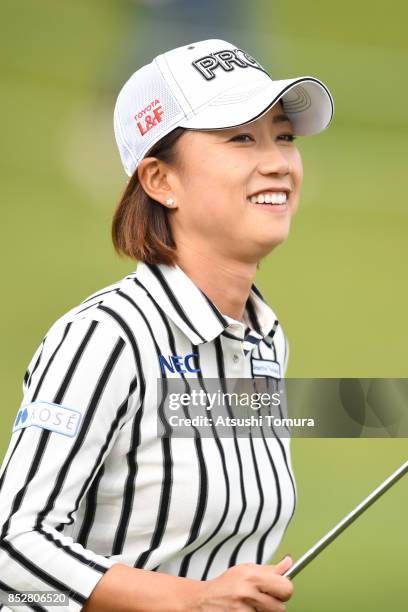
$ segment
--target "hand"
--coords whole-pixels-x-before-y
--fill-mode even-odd
[[[292,582],[282,575],[294,564],[290,556],[286,557],[276,565],[240,564],[230,568],[218,577],[201,583],[201,587],[193,601],[189,602],[189,611],[194,612],[225,612],[229,611],[242,612],[283,612],[286,608],[282,602],[288,601],[292,595],[294,588]]]

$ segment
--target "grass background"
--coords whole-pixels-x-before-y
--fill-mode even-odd
[[[408,45],[405,28],[408,10],[402,1],[396,0],[385,6],[368,2],[272,1],[201,3],[201,13],[208,8],[206,23],[193,12],[195,2],[147,3],[118,0],[3,0],[0,11],[3,28],[0,59],[2,75],[1,115],[4,121],[0,149],[2,220],[1,227],[2,299],[0,369],[3,404],[0,456],[7,450],[12,423],[21,400],[21,380],[32,354],[53,321],[92,292],[124,276],[136,266],[130,261],[120,261],[114,254],[109,235],[111,214],[126,180],[113,139],[112,112],[119,87],[134,69],[162,50],[202,38],[225,37],[248,49],[277,78],[311,74],[327,82],[335,98],[335,118],[330,129],[315,137],[298,140],[305,171],[301,205],[289,241],[262,263],[257,282],[282,321],[291,345],[289,377],[407,377],[406,347],[408,299],[406,276],[408,215],[406,207],[406,145],[408,122],[406,111]],[[295,579],[296,595],[287,607],[291,612],[406,611],[407,482],[402,481]],[[407,458],[407,439],[337,440],[292,440],[292,451],[299,496],[298,510],[273,561],[289,551],[296,559]],[[225,9],[217,22],[215,10]]]

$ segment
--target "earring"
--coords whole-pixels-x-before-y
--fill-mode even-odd
[[[166,200],[166,204],[170,206],[174,205],[175,203],[174,199],[173,198],[169,198]]]

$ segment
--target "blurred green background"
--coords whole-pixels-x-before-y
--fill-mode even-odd
[[[3,406],[0,452],[2,457],[8,446],[12,424],[21,400],[21,381],[29,360],[50,325],[63,313],[96,290],[115,281],[134,269],[135,263],[117,258],[110,243],[110,217],[126,181],[113,138],[112,111],[119,88],[134,70],[160,52],[202,38],[226,38],[250,51],[277,79],[309,74],[325,80],[335,98],[335,117],[330,129],[315,137],[299,139],[305,174],[301,204],[289,241],[262,263],[257,281],[287,331],[291,349],[288,377],[408,377],[406,358],[408,297],[406,278],[408,214],[406,207],[406,141],[408,133],[406,65],[408,57],[406,30],[408,7],[402,0],[387,3],[310,0],[233,2],[89,0],[3,0],[0,11],[2,27],[2,94],[0,101],[3,123],[0,154],[2,202],[1,243],[2,254],[1,383]],[[295,596],[286,608],[292,612],[403,611],[407,609],[406,569],[408,482],[403,480],[295,579]],[[299,498],[296,514],[273,561],[289,552],[296,559],[407,458],[407,440],[294,440],[291,444]]]

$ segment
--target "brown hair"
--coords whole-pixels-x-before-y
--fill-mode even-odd
[[[137,167],[125,188],[113,215],[111,235],[115,250],[120,256],[127,256],[137,260],[153,264],[161,263],[174,266],[177,259],[176,246],[171,232],[168,209],[147,195],[139,181]],[[172,163],[176,160],[174,146],[186,129],[178,127],[164,137],[149,151],[148,156],[157,158],[167,163]]]

